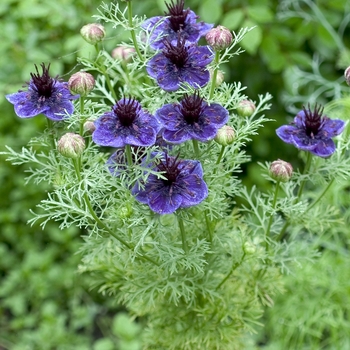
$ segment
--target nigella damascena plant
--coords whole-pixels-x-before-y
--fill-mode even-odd
[[[187,45],[185,39],[177,38],[176,44],[172,44],[169,40],[164,40],[164,49],[150,60],[147,65],[147,72],[152,78],[156,79],[159,86],[164,90],[169,92],[179,90],[181,83],[187,83],[194,88],[203,87],[210,81],[210,74],[206,67],[213,59],[213,54],[208,46],[197,46],[197,44],[193,44]]]
[[[160,214],[169,214],[174,213],[177,209],[194,206],[202,202],[208,195],[208,189],[206,184],[203,179],[203,170],[200,162],[196,160],[185,160],[162,153],[160,158],[155,159],[154,164],[148,165],[153,170],[160,173],[161,177],[153,173],[148,176],[146,183],[142,183],[137,182],[133,187],[132,192],[136,199],[140,202],[148,205],[153,212]],[[155,157],[155,153],[150,156]]]
[[[204,142],[211,140],[216,136],[218,129],[225,125],[228,120],[229,114],[227,110],[219,104],[215,103],[208,104],[204,99],[199,96],[199,93],[195,92],[194,94],[190,95],[185,94],[184,98],[178,103],[167,104],[156,111],[155,115],[163,125],[164,130],[163,135],[164,140],[171,143],[178,144],[192,139]]]
[[[177,0],[176,3],[172,0],[170,4],[166,3],[168,11],[164,16],[159,16],[153,17],[145,21],[142,25],[143,28],[150,33],[150,46],[155,49],[163,49],[165,45],[163,38],[167,38],[169,42],[177,41],[178,37],[183,38],[186,42],[195,43],[209,31],[213,26],[213,24],[209,24],[202,22],[197,22],[198,17],[192,10],[188,9],[184,10],[184,0]]]
[[[40,114],[44,114],[49,119],[56,121],[60,121],[66,116],[72,114],[74,110],[74,104],[70,101],[79,98],[79,95],[72,95],[66,82],[61,82],[57,75],[54,79],[49,75],[50,64],[46,67],[44,63],[41,63],[42,73],[40,74],[37,66],[35,64],[36,73],[31,73],[31,78],[27,85],[29,90],[25,91],[20,90],[16,93],[6,95],[7,100],[14,105],[15,112],[19,118],[31,118]]]
[[[141,146],[150,146],[155,144],[157,133],[160,129],[160,125],[156,118],[142,108],[140,103],[133,98],[126,98],[124,97],[115,104],[110,112],[105,113],[95,121],[96,130],[92,133],[92,138],[95,143],[102,146],[107,146],[119,148],[126,145]]]
[[[344,121],[337,119],[331,119],[323,114],[323,107],[316,104],[313,110],[308,105],[308,108],[303,107],[303,110],[299,111],[291,124],[282,126],[276,130],[277,135],[285,142],[293,145],[299,149],[304,151],[308,151],[317,156],[325,158],[331,156],[335,151],[336,147],[332,137],[339,135],[343,130],[345,125]]]

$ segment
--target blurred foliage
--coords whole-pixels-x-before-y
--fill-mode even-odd
[[[120,349],[139,349],[139,327],[124,314],[118,314],[113,323],[113,317],[118,308],[87,289],[90,277],[75,274],[80,257],[75,254],[81,241],[79,230],[59,231],[54,222],[43,231],[38,227],[30,227],[25,224],[31,216],[29,211],[45,196],[45,186],[24,185],[24,167],[11,167],[1,156],[0,177],[1,181],[0,216],[1,237],[0,242],[0,347],[4,349],[86,349],[92,347],[96,350],[114,349],[113,340],[117,342]],[[259,93],[270,92],[274,97],[273,108],[268,117],[277,120],[265,128],[255,139],[248,150],[253,160],[246,169],[247,184],[266,185],[255,162],[273,160],[279,158],[289,161],[296,167],[300,165],[296,150],[277,139],[274,131],[280,124],[285,124],[302,105],[317,100],[323,104],[339,97],[346,91],[342,76],[344,68],[350,64],[349,0],[215,0],[186,0],[186,4],[199,14],[202,20],[223,25],[232,30],[256,26],[241,45],[247,52],[237,57],[223,68],[226,81],[240,81],[248,87],[246,93],[254,101]],[[92,17],[101,1],[96,0],[58,0],[45,2],[41,0],[2,0],[0,6],[0,30],[2,34],[0,45],[0,101],[2,116],[0,121],[1,151],[5,144],[19,148],[45,127],[45,119],[40,117],[29,120],[21,120],[15,116],[11,105],[5,101],[4,95],[18,90],[29,77],[34,65],[51,61],[51,73],[62,75],[66,81],[71,73],[77,70],[76,57],[88,55],[91,47],[81,39],[79,32],[82,25],[94,21]],[[323,249],[330,250],[314,265],[308,266],[287,278],[287,292],[276,300],[276,306],[268,311],[266,333],[259,336],[266,349],[296,348],[301,349],[344,349],[350,347],[346,336],[349,325],[347,321],[349,293],[348,255],[344,255],[342,242],[332,245],[333,236],[323,243]],[[133,0],[135,13],[150,16],[162,14],[165,9],[164,0],[154,2]],[[118,43],[129,38],[127,33],[107,27],[106,47],[110,50]]]

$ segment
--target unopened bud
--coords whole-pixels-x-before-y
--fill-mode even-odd
[[[104,26],[100,24],[96,23],[91,23],[93,24],[88,24],[82,27],[80,31],[80,33],[84,39],[85,40],[89,43],[93,45],[103,40],[104,39],[106,34]]]
[[[216,135],[214,139],[217,143],[223,146],[226,146],[233,143],[236,135],[235,136],[235,131],[231,126],[225,125],[223,127],[218,130]]]
[[[347,67],[344,73],[344,76],[347,84],[350,86],[350,66],[348,67]]]
[[[269,171],[270,171],[270,176],[277,181],[285,182],[289,181],[293,173],[293,168],[291,164],[282,160],[279,159],[271,163]]]
[[[249,117],[255,112],[256,108],[255,104],[252,101],[248,100],[245,99],[240,101],[237,107],[237,112],[240,116],[245,117]]]
[[[243,246],[243,248],[244,252],[248,255],[253,254],[256,252],[256,246],[252,243],[248,241],[246,241]]]
[[[220,51],[229,47],[233,40],[233,38],[232,34],[229,29],[223,26],[220,25],[215,28],[213,28],[207,33],[205,37],[208,44],[216,51]]]
[[[83,137],[77,134],[71,133],[67,133],[62,136],[58,142],[57,147],[59,153],[68,158],[79,158],[85,149],[85,141]]]
[[[88,95],[93,89],[95,85],[95,80],[93,76],[89,73],[82,71],[76,73],[72,75],[68,81],[68,86],[71,92],[84,96]]]
[[[130,47],[119,46],[112,50],[111,56],[115,59],[126,62],[130,61],[131,56],[136,52],[134,48]]]
[[[96,127],[93,121],[88,120],[84,123],[83,128],[84,132],[88,134],[92,134],[95,131]]]

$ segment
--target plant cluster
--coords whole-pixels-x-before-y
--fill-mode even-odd
[[[132,14],[133,1],[126,1],[125,7],[116,3],[102,3],[95,18],[97,22],[83,27],[80,35],[96,49],[92,56],[78,58],[81,70],[65,82],[50,73],[50,65],[42,64],[42,72],[32,73],[26,89],[6,96],[20,118],[32,118],[40,113],[46,116],[48,124],[46,131],[19,151],[8,148],[7,159],[14,164],[29,164],[27,182],[47,182],[51,187],[46,199],[42,200],[29,222],[44,227],[51,221],[59,221],[61,229],[73,226],[86,230],[79,251],[83,257],[77,271],[93,276],[92,286],[122,305],[145,325],[142,335],[142,348],[147,349],[242,349],[246,347],[247,335],[257,330],[266,307],[273,307],[275,298],[285,289],[283,276],[303,264],[309,264],[320,256],[319,246],[323,233],[335,225],[342,226],[344,218],[324,200],[335,186],[338,192],[344,190],[350,172],[349,149],[349,131],[344,118],[335,117],[319,105],[305,105],[290,124],[276,129],[277,137],[300,150],[305,164],[302,172],[283,160],[261,164],[261,173],[272,183],[271,190],[262,191],[244,186],[241,177],[242,165],[251,161],[245,147],[269,119],[263,113],[270,108],[271,95],[267,93],[254,102],[246,96],[242,84],[224,82],[219,67],[243,53],[238,44],[253,28],[246,27],[236,32],[200,21],[192,10],[186,8],[183,0],[168,2],[166,15],[147,19]],[[130,39],[110,54],[103,47],[106,23],[130,33]]]

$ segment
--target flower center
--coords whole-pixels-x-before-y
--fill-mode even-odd
[[[173,0],[172,0],[170,4],[166,3],[167,8],[169,12],[164,14],[171,17],[169,17],[170,25],[171,29],[177,32],[181,30],[185,27],[185,21],[189,12],[189,9],[188,9],[184,11],[184,0],[178,0],[176,4],[175,4]]]
[[[203,98],[199,98],[199,93],[195,92],[194,94],[189,96],[186,93],[184,98],[181,102],[181,112],[186,122],[191,125],[197,122],[201,114],[202,110],[202,106]]]
[[[162,175],[167,179],[163,179],[164,183],[170,186],[171,185],[175,182],[177,178],[181,171],[178,167],[182,160],[178,160],[178,156],[174,157],[169,157],[166,153],[165,155],[165,161],[160,161],[160,162],[157,166],[158,170],[159,170],[164,173]]]
[[[38,70],[38,68],[35,64],[36,71],[36,75],[35,73],[30,73],[32,82],[34,84],[34,88],[37,92],[39,96],[39,98],[43,98],[43,99],[51,97],[54,89],[55,82],[56,80],[51,77],[50,77],[49,73],[50,63],[46,68],[44,63],[41,64],[42,69],[42,73],[41,76]]]
[[[183,67],[187,61],[187,60],[189,56],[188,51],[185,45],[186,40],[179,37],[178,38],[176,46],[172,45],[169,41],[165,40],[164,43],[165,48],[163,49],[163,53],[165,56],[167,58],[174,64],[179,68]]]
[[[316,104],[313,111],[310,109],[310,105],[308,105],[308,109],[307,110],[304,106],[303,108],[305,115],[305,130],[307,135],[313,138],[318,132],[324,123],[324,118],[322,118],[323,108],[322,106]]]
[[[118,118],[121,124],[126,127],[131,126],[138,115],[138,114],[140,107],[136,100],[134,98],[126,99],[125,96],[122,100],[118,101],[114,107],[113,106],[113,111]]]

